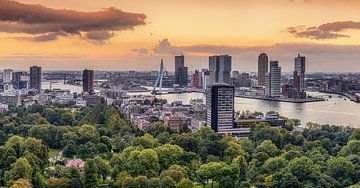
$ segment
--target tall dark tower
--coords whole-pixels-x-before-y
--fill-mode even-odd
[[[177,84],[181,87],[187,86],[188,84],[188,67],[185,67],[185,59],[184,55],[179,55],[181,56],[175,56],[175,84]]]
[[[41,67],[35,66],[31,67],[30,68],[30,89],[42,90],[41,89],[42,75],[42,71]]]
[[[94,70],[90,70],[87,69],[83,70],[83,92],[87,92],[90,93],[94,92]]]
[[[206,116],[207,122],[207,126],[211,127],[215,132],[222,134],[226,134],[228,130],[233,128],[234,122],[234,87],[226,84],[215,84],[207,88],[206,95],[206,100],[207,118]]]
[[[261,53],[258,58],[258,85],[261,86],[265,86],[265,81],[266,73],[268,73],[268,57],[266,53]]]

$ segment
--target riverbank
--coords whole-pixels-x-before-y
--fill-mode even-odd
[[[261,96],[249,96],[236,94],[235,97],[242,98],[254,99],[270,101],[286,102],[295,103],[302,103],[317,102],[321,102],[326,100],[322,98],[308,98],[304,99],[286,98],[273,98]]]

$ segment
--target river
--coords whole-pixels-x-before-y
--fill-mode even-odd
[[[235,111],[244,111],[248,110],[253,111],[260,111],[264,113],[268,111],[277,111],[282,115],[291,118],[300,119],[303,126],[308,122],[314,122],[324,124],[350,126],[360,128],[360,104],[341,98],[337,95],[331,95],[333,96],[326,101],[309,103],[292,103],[260,100],[256,99],[238,98],[235,99]],[[177,101],[181,101],[185,104],[188,104],[191,99],[202,98],[205,102],[205,95],[201,93],[184,93],[182,94],[178,94],[158,95],[157,97],[165,99],[169,102]],[[51,84],[53,88],[62,89],[68,89],[72,92],[77,92],[81,94],[82,88],[78,86],[68,85],[67,85],[60,82]],[[140,94],[145,95],[150,95],[150,92],[144,92],[140,93],[128,93],[131,95],[136,95]],[[313,96],[325,95],[324,93],[312,92],[309,94]],[[47,82],[43,82],[43,89],[48,89],[50,84]]]

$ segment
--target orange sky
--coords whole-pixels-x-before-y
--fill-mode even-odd
[[[114,7],[130,13],[142,13],[147,16],[145,25],[135,26],[133,30],[114,32],[115,36],[101,44],[83,39],[77,36],[60,36],[58,39],[44,42],[37,42],[17,39],[20,37],[27,37],[33,34],[0,32],[1,43],[0,48],[0,68],[9,68],[20,69],[37,63],[47,69],[73,69],[92,68],[104,70],[140,70],[157,69],[159,58],[165,58],[170,70],[172,66],[172,59],[173,53],[157,53],[152,50],[161,40],[168,39],[174,47],[184,47],[199,45],[240,47],[255,47],[264,46],[264,51],[270,50],[269,56],[275,59],[286,61],[285,68],[290,70],[292,58],[297,53],[284,55],[281,50],[274,47],[275,44],[292,43],[312,43],[327,45],[360,45],[360,29],[343,30],[339,33],[350,36],[333,39],[313,39],[296,37],[288,32],[286,28],[302,25],[309,27],[340,21],[360,22],[360,1],[356,0],[256,0],[225,0],[221,1],[205,0],[180,0],[114,0],[98,1],[78,0],[19,0],[18,2],[26,4],[40,4],[46,7],[60,9],[67,9],[81,11],[97,11],[103,8]],[[334,59],[327,55],[305,54],[315,62],[324,63],[329,62],[329,66],[323,71],[333,71],[340,70],[336,67],[340,62],[348,61],[343,71],[349,71],[359,67],[357,71],[360,71],[360,65],[355,64],[356,52],[343,50],[343,58]],[[251,53],[231,51],[234,57],[233,68],[243,70],[255,70],[257,51]],[[214,52],[199,53],[191,50],[185,52],[191,69],[206,67],[207,55]],[[135,53],[133,49],[146,49],[148,54],[141,54]],[[313,71],[321,71],[322,65],[313,64]],[[351,54],[352,60],[347,53]]]

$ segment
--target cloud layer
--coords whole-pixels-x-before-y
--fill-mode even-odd
[[[325,39],[334,39],[346,37],[350,37],[351,36],[347,35],[340,33],[343,32],[347,30],[360,30],[360,22],[348,21],[339,21],[337,22],[328,23],[315,27],[308,27],[304,26],[288,27],[286,30],[290,33],[294,35],[296,37],[303,38],[318,39],[316,40]]]
[[[249,71],[257,69],[257,58],[260,53],[265,52],[267,53],[271,60],[278,60],[280,63],[284,71],[292,71],[294,58],[299,53],[307,57],[308,65],[308,72],[323,71],[327,72],[344,71],[360,71],[359,61],[360,57],[360,45],[337,45],[329,44],[307,43],[280,43],[271,45],[257,46],[238,46],[222,45],[200,44],[188,45],[184,46],[174,45],[167,39],[163,39],[156,44],[154,48],[150,49],[146,49],[147,59],[152,59],[155,63],[159,58],[164,58],[168,69],[172,71],[173,61],[173,56],[178,55],[183,53],[186,57],[187,66],[191,69],[207,68],[208,55],[228,54],[233,57],[233,70]],[[133,53],[139,53],[138,49],[134,49]]]
[[[90,40],[104,41],[114,36],[114,32],[132,29],[136,26],[144,25],[146,17],[144,14],[128,13],[116,8],[109,8],[100,10],[96,12],[84,12],[72,10],[58,9],[49,8],[41,5],[35,5],[23,4],[15,1],[5,0],[0,0],[0,32],[13,33],[24,33],[29,34],[33,37],[21,38],[36,41],[45,41],[54,40],[61,36],[78,35]]]

